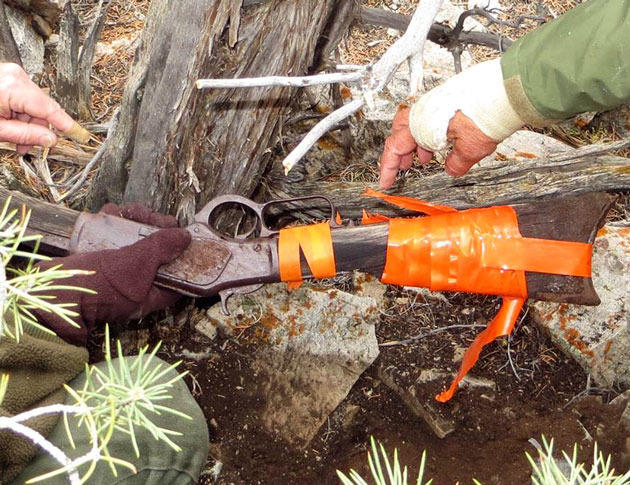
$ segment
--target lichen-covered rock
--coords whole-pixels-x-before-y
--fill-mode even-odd
[[[595,307],[537,302],[532,305],[535,320],[549,332],[555,342],[567,353],[574,357],[599,387],[609,387],[616,383],[625,386],[630,386],[630,228],[607,225],[599,232],[594,245],[593,264],[593,279],[595,287],[601,299],[601,304]]]
[[[569,145],[549,136],[531,131],[525,130],[519,130],[500,143],[494,153],[480,161],[473,169],[474,170],[478,167],[486,167],[499,165],[512,162],[538,158],[548,158],[552,156],[571,149]]]
[[[197,331],[213,337],[218,327],[221,332],[242,331],[243,326],[254,325],[259,327],[261,337],[251,366],[262,378],[255,384],[262,403],[261,424],[270,432],[297,446],[306,446],[327,418],[344,399],[358,378],[375,360],[379,352],[374,326],[379,314],[375,299],[367,296],[358,296],[336,290],[323,290],[304,287],[289,293],[284,284],[266,286],[251,294],[233,297],[230,301],[231,316],[224,316],[218,305],[207,310],[207,318],[196,324]]]

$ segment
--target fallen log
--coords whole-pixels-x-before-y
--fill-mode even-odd
[[[617,191],[630,189],[630,159],[616,156],[580,155],[584,151],[576,150],[572,154],[543,159],[511,160],[488,167],[476,167],[466,176],[454,178],[443,172],[420,178],[408,178],[400,177],[392,192],[451,206],[458,209],[482,206],[528,203],[541,198],[577,195],[594,191]],[[308,180],[298,174],[287,177],[278,170],[271,173],[266,182],[267,199],[289,198],[310,195],[325,195],[336,202],[337,207],[344,218],[359,219],[363,209],[382,213],[390,216],[405,213],[376,199],[360,197],[368,185],[361,182],[331,182]],[[327,208],[316,199],[294,202],[285,207],[295,212],[302,212],[310,216],[320,216]]]

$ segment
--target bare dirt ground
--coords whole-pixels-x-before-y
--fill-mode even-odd
[[[476,378],[494,385],[461,389],[450,403],[439,405],[432,398],[441,389],[419,384],[420,370],[427,365],[453,376],[458,364],[453,359],[458,348],[468,346],[478,329],[494,315],[499,303],[493,298],[457,294],[435,299],[391,287],[387,292],[388,304],[376,329],[382,352],[373,366],[363,375],[342,404],[306,449],[296,449],[259,430],[257,410],[261,407],[260,397],[248,391],[247,383],[256,378],[250,367],[250,356],[256,352],[255,340],[248,338],[253,328],[245,330],[238,339],[220,336],[213,342],[193,331],[195,312],[188,307],[156,326],[141,325],[126,334],[126,349],[163,340],[162,358],[172,361],[183,359],[182,369],[190,372],[187,383],[204,410],[211,431],[211,452],[201,483],[235,484],[338,483],[334,470],[354,468],[368,477],[366,453],[371,435],[382,441],[390,451],[398,447],[401,461],[415,472],[423,449],[428,451],[427,475],[437,484],[472,483],[473,476],[485,484],[528,484],[530,470],[524,452],[536,453],[527,440],[544,435],[555,438],[556,448],[568,450],[577,442],[581,459],[589,459],[595,440],[605,453],[612,453],[615,467],[628,468],[627,432],[618,425],[623,405],[606,405],[620,390],[609,389],[579,400],[586,388],[585,372],[557,350],[525,313],[511,338],[488,346],[473,373]],[[106,121],[120,98],[132,56],[128,51],[106,55],[97,61],[93,74],[93,101],[97,121]],[[444,439],[438,439],[424,421],[412,413],[399,396],[383,383],[382,371],[396,369],[402,386],[414,388],[418,396],[430,403],[436,414],[454,422],[455,430]],[[126,35],[134,36],[141,28],[150,0],[115,1],[102,37],[106,43]],[[366,63],[378,56],[394,40],[385,29],[354,27],[343,49],[358,62]],[[502,18],[513,18],[523,13],[544,15],[547,20],[572,7],[575,2],[560,0],[537,2],[508,0]],[[412,13],[415,1],[363,0],[366,5],[388,8],[395,4],[399,13]],[[84,0],[74,2],[85,20],[89,18],[96,2]],[[628,217],[628,196],[615,210],[619,217]],[[588,143],[593,134],[578,131],[566,135]],[[472,54],[479,61],[497,54],[478,48]],[[416,338],[404,345],[397,342],[435,330],[429,338]],[[13,155],[2,159],[13,164],[16,172],[21,173],[20,164]],[[536,24],[520,31],[505,30],[505,35],[517,37]],[[94,342],[93,359],[99,358],[100,342]],[[47,198],[46,187],[38,184],[35,191]],[[375,175],[373,167],[355,169]],[[190,358],[191,352],[203,353],[202,359]],[[219,462],[223,465],[217,478],[213,473]],[[52,72],[41,81],[49,83]],[[370,42],[386,39],[373,46]]]

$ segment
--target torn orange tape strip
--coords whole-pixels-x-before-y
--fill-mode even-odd
[[[439,291],[459,291],[491,294],[503,296],[503,303],[498,313],[485,330],[478,335],[465,354],[459,371],[448,390],[435,397],[443,403],[451,398],[460,382],[476,362],[483,347],[497,338],[510,334],[527,296],[525,271],[588,277],[591,273],[592,245],[584,243],[530,238],[523,238],[519,230],[517,215],[514,209],[508,206],[501,206],[457,212],[440,210],[444,207],[429,204],[432,216],[412,219],[390,218],[386,263],[381,280],[385,283],[424,287]],[[424,201],[411,202],[408,197],[389,196],[369,191],[365,195],[373,195],[401,207],[429,213]]]
[[[336,275],[336,269],[330,224],[326,222],[283,229],[279,233],[278,245],[279,267],[281,280],[289,283],[290,288],[299,287],[303,280],[301,266],[301,254],[303,254],[313,276],[317,278],[331,277]]]

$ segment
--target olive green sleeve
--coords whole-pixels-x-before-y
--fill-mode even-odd
[[[528,34],[512,45],[502,57],[501,64],[505,86],[510,103],[525,122],[534,125],[546,125],[552,120],[563,119],[582,112],[608,110],[630,101],[630,0],[591,0],[576,7],[560,17]]]

